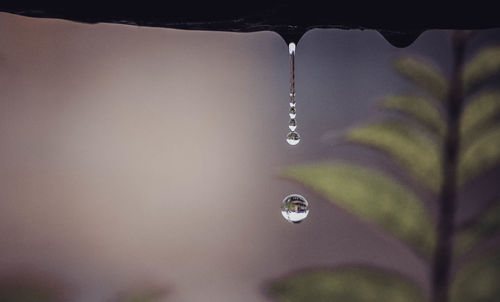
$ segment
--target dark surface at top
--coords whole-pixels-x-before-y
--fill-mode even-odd
[[[405,47],[412,43],[423,31],[430,29],[479,29],[500,27],[500,20],[495,14],[496,10],[483,6],[477,8],[455,4],[446,10],[420,2],[408,2],[398,5],[368,5],[354,1],[325,5],[317,5],[310,3],[295,5],[281,1],[264,3],[256,1],[236,1],[232,2],[220,1],[178,1],[174,4],[152,5],[143,2],[133,5],[128,5],[124,2],[114,6],[99,5],[85,2],[70,2],[57,6],[42,4],[33,5],[26,1],[16,1],[15,4],[0,3],[0,11],[8,12],[32,17],[55,18],[91,23],[105,22],[180,29],[246,32],[269,30],[279,33],[286,42],[297,42],[306,31],[315,28],[366,29],[377,29],[391,44],[398,47]]]

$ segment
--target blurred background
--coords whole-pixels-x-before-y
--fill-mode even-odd
[[[500,191],[498,187],[500,154],[500,29],[470,32],[426,31],[409,48],[395,49],[375,31],[312,30],[298,42],[296,60],[297,120],[301,143],[292,147],[284,141],[288,131],[289,47],[276,33],[266,32],[244,34],[188,31],[105,24],[90,25],[58,20],[29,18],[0,13],[0,301],[143,301],[421,301],[499,301],[500,259]],[[309,217],[299,225],[288,224],[279,213],[282,199],[292,192],[306,196],[310,205]]]

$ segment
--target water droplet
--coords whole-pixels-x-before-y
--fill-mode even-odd
[[[290,107],[295,107],[296,105],[295,94],[290,93]]]
[[[292,132],[293,131],[297,128],[297,123],[295,119],[291,119],[289,123],[289,128]]]
[[[297,145],[300,141],[300,136],[297,132],[293,131],[289,133],[288,134],[286,140],[288,144],[293,145]]]
[[[292,119],[296,117],[296,111],[295,107],[291,107],[289,111],[289,115],[291,119],[292,117]]]
[[[282,214],[284,218],[288,221],[292,223],[299,223],[307,217],[309,211],[308,204],[307,200],[303,196],[296,194],[292,194],[287,196],[286,196],[282,202],[281,209]]]

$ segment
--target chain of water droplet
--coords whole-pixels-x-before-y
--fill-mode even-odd
[[[290,67],[290,102],[289,117],[290,115],[289,127],[290,131],[286,139],[289,145],[295,145],[299,143],[300,139],[300,135],[295,131],[297,127],[296,116],[295,84],[295,49],[296,47],[294,43],[289,43]],[[308,202],[303,196],[296,194],[290,194],[282,201],[281,212],[283,217],[288,221],[294,223],[299,223],[306,218],[309,212]]]
[[[295,130],[297,127],[297,123],[295,118],[296,116],[296,111],[295,88],[295,50],[296,46],[293,42],[289,44],[290,66],[290,94],[289,92],[290,99],[290,103],[289,115],[290,119],[289,124],[289,129],[292,131],[287,134],[287,142],[291,145],[295,145],[299,143],[300,139],[300,135]]]

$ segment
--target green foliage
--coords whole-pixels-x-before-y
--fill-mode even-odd
[[[423,302],[425,300],[420,291],[414,284],[398,275],[374,269],[360,268],[351,267],[329,271],[325,270],[308,272],[294,275],[271,285],[268,291],[270,295],[280,302],[330,302],[334,301],[357,302]]]
[[[391,96],[383,99],[382,105],[384,108],[400,112],[408,116],[417,121],[431,132],[441,136],[443,135],[446,128],[446,126],[440,112],[435,106],[425,98],[413,96]]]
[[[413,82],[418,86],[424,89],[439,100],[444,100],[448,90],[448,85],[446,80],[439,69],[420,59],[413,57],[407,56],[396,59],[395,68],[399,72],[405,77]]]
[[[500,200],[499,200],[491,206],[471,225],[460,232],[455,239],[455,252],[458,256],[462,255],[479,243],[489,238],[493,235],[500,233]]]
[[[485,171],[493,166],[497,165],[500,161],[500,125],[487,130],[462,152],[458,168],[459,176],[459,183],[464,183]]]
[[[346,210],[365,219],[381,226],[398,238],[404,241],[425,256],[429,256],[434,246],[435,234],[430,216],[422,202],[415,194],[392,178],[380,172],[345,163],[326,163],[294,166],[286,170],[285,177],[300,182],[325,196],[329,201]]]
[[[451,302],[498,302],[500,295],[500,287],[498,283],[500,279],[500,251],[497,250],[485,257],[483,256],[463,268],[456,277],[451,286]]]
[[[476,96],[468,103],[463,112],[461,120],[461,131],[462,141],[469,142],[480,133],[480,131],[489,126],[500,114],[500,91],[489,91]]]
[[[404,123],[392,121],[388,121],[372,125],[354,128],[345,136],[348,141],[359,143],[375,148],[386,153],[392,157],[403,167],[417,180],[425,184],[432,191],[437,192],[442,181],[440,159],[440,155],[437,147],[435,143],[421,132]]]
[[[464,88],[466,92],[471,89],[482,81],[500,72],[500,46],[495,46],[482,49],[479,53],[474,56],[464,67],[463,76]]]

